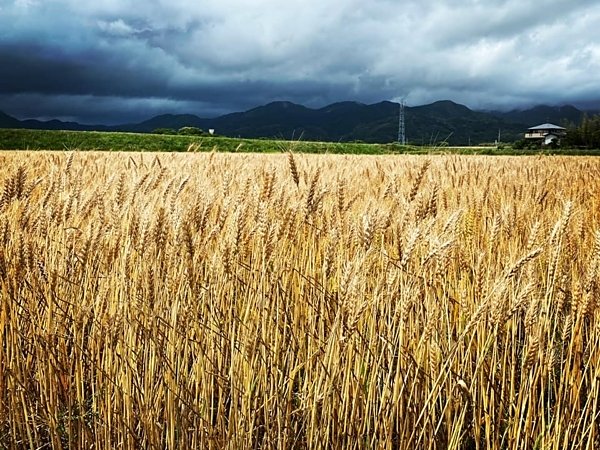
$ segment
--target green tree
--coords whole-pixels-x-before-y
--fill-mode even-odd
[[[563,142],[568,146],[590,148],[600,148],[600,115],[595,115],[591,117],[587,115],[585,115],[580,125],[569,124],[567,127],[567,134]]]
[[[203,135],[205,132],[201,129],[197,127],[185,126],[187,127],[183,127],[178,130],[178,134],[183,135]]]
[[[157,128],[152,131],[153,134],[173,135],[177,134],[177,131],[175,129],[169,128]]]

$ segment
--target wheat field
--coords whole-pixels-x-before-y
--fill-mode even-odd
[[[416,449],[591,449],[600,447],[600,322],[598,312],[600,252],[600,159],[580,157],[340,156],[291,154],[0,152],[0,448],[108,449],[112,448],[293,449],[349,448]]]

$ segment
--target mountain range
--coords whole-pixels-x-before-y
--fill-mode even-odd
[[[119,131],[149,133],[159,128],[178,129],[185,126],[197,127],[205,130],[212,129],[219,135],[234,137],[296,139],[314,141],[358,141],[386,143],[396,141],[398,137],[399,104],[386,101],[368,105],[351,101],[335,103],[319,109],[314,109],[290,102],[280,101],[257,107],[244,112],[233,113],[214,118],[203,118],[190,114],[168,114],[156,116],[143,122],[111,126],[103,125],[86,125],[58,120],[42,121],[31,119],[21,121],[0,111],[0,128],[25,128],[34,129],[96,131]],[[464,145],[494,142],[500,133],[500,140],[506,142],[520,139],[527,128],[543,123],[549,122],[561,125],[580,122],[585,113],[572,106],[555,107],[542,105],[525,110],[516,110],[505,112],[475,111],[447,99],[426,105],[405,108],[405,120],[406,138],[409,143],[430,145],[446,142],[450,145]]]

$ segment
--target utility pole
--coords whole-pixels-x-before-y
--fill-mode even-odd
[[[403,98],[400,102],[399,109],[399,113],[398,136],[398,143],[402,145],[406,145],[405,126],[405,101]]]

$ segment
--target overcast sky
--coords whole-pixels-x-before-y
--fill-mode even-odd
[[[574,104],[580,107],[600,108],[600,4],[597,0],[264,0],[92,0],[0,0],[0,110],[20,118],[56,118],[92,123],[117,123],[142,120],[161,113],[191,113],[207,117],[246,109],[277,100],[288,100],[316,108],[344,99],[372,103],[405,97],[410,107],[446,98],[476,109],[502,109],[542,104]]]

